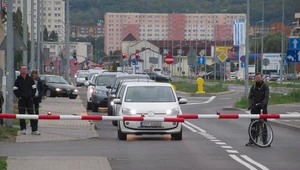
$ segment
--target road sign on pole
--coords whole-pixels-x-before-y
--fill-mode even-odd
[[[132,65],[138,65],[138,61],[134,59],[132,61]]]
[[[226,61],[226,60],[228,57],[228,55],[227,55],[223,52],[221,53],[216,57],[222,62]]]
[[[263,64],[264,66],[268,66],[270,64],[270,60],[268,58],[264,58],[266,59],[263,59]]]
[[[165,58],[165,63],[171,65],[169,64],[173,64],[174,60],[174,57],[171,55],[167,55]]]
[[[241,68],[245,68],[245,64],[246,66],[245,62],[242,62],[241,64]]]
[[[289,62],[295,63],[296,62],[300,62],[300,49],[298,50],[287,50],[286,56],[287,54],[286,61],[286,62],[290,63]]]
[[[198,64],[202,64],[205,65],[206,63],[206,58],[203,56],[198,56],[197,61]]]
[[[300,38],[290,38],[290,44],[289,42],[290,46],[290,49],[300,49]]]

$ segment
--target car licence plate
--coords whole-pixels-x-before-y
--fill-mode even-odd
[[[141,122],[141,127],[162,127],[162,122]]]

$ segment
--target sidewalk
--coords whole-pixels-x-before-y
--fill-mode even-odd
[[[55,142],[75,140],[79,140],[99,137],[99,136],[95,129],[94,125],[92,121],[84,120],[39,120],[39,128],[38,129],[41,134],[40,136],[31,135],[31,129],[29,124],[27,130],[27,134],[17,136],[16,141],[17,143],[40,142]],[[110,165],[106,157],[72,157],[68,156],[64,157],[52,157],[43,156],[39,157],[9,157],[7,163],[8,161],[8,170],[17,170],[38,169],[45,170],[43,169],[51,170],[49,169],[58,170],[77,170],[82,169],[89,170],[96,169],[107,170],[111,170]],[[78,98],[74,100],[66,98],[48,98],[42,102],[40,110],[40,114],[47,114],[48,111],[52,111],[52,115],[60,114],[58,115],[87,115],[86,111],[82,104],[82,101]]]

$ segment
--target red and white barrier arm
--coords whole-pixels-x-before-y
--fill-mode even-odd
[[[89,115],[85,116],[67,115],[37,115],[9,114],[0,114],[0,118],[11,119],[34,119],[53,120],[104,120],[113,121],[111,120],[120,121],[149,121],[154,122],[152,121],[161,122],[184,122],[184,118],[168,117],[151,117],[131,116],[97,116]]]
[[[261,119],[259,118],[264,119],[300,119],[300,115],[284,114],[219,114],[215,115],[211,114],[182,114],[184,115],[180,115],[176,116],[179,118],[190,119]]]

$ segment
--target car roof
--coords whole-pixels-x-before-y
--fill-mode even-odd
[[[49,77],[49,76],[56,77],[60,77],[62,76],[48,74],[42,74],[38,76],[42,76]]]
[[[103,73],[99,74],[99,76],[104,75],[114,75],[125,74],[122,72],[101,72]]]
[[[160,86],[171,87],[173,86],[169,83],[165,83],[151,82],[126,82],[126,85],[129,86]]]
[[[118,77],[116,78],[128,78],[126,77],[130,78],[133,77],[140,78],[138,77],[145,78],[143,77],[149,78],[149,76],[144,74],[121,74],[116,76]]]

